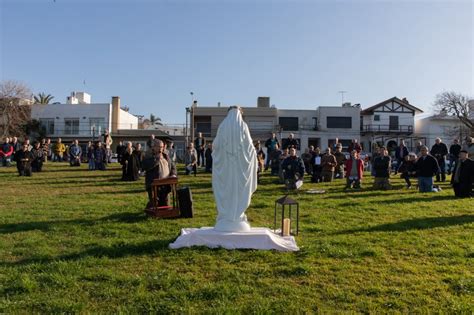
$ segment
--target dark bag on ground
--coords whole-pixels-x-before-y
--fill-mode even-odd
[[[192,218],[193,216],[193,204],[191,191],[189,187],[182,187],[184,188],[179,188],[177,191],[178,204],[180,209],[180,213],[182,218]]]

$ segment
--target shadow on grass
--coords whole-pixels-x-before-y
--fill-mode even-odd
[[[101,257],[113,258],[120,258],[132,256],[139,256],[148,255],[167,249],[169,244],[175,239],[171,238],[167,239],[156,240],[135,244],[118,243],[111,246],[94,246],[80,252],[52,257],[36,257],[20,260],[16,262],[4,262],[0,263],[0,266],[12,266],[34,264],[47,264],[59,261],[72,261],[84,259],[90,257],[103,258]]]
[[[349,234],[361,232],[403,232],[411,230],[422,230],[435,228],[469,224],[474,222],[474,215],[460,215],[462,216],[442,217],[437,217],[419,218],[401,221],[393,223],[388,223],[367,228],[353,229],[340,231],[334,234]]]
[[[80,219],[66,220],[44,221],[22,222],[18,223],[2,224],[0,226],[0,234],[7,234],[21,232],[31,231],[35,230],[44,231],[50,231],[53,227],[61,225],[91,225],[104,222],[133,223],[141,222],[142,221],[147,220],[147,216],[142,212],[126,212],[124,213],[117,213],[113,214],[103,217],[95,219]]]

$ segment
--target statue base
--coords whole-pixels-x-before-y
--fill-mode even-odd
[[[244,232],[227,232],[219,231],[211,227],[204,227],[199,229],[195,228],[186,228],[181,230],[181,235],[175,241],[168,246],[172,249],[176,249],[185,247],[200,246],[204,246],[212,248],[216,248],[221,247],[227,249],[250,249],[267,250],[290,251],[298,251],[299,249],[293,236],[287,236],[283,237],[267,228],[252,228],[248,231]]]

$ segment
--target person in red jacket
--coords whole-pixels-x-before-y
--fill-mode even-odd
[[[14,151],[13,146],[10,145],[9,140],[11,140],[7,137],[6,137],[4,142],[1,146],[0,144],[0,165],[3,166],[10,166],[13,152]]]
[[[351,158],[346,161],[346,178],[347,180],[346,189],[354,188],[355,189],[361,189],[361,181],[363,177],[363,161],[359,157],[359,153],[355,150],[351,150]]]

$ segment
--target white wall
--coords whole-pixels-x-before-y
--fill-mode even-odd
[[[52,104],[50,105],[33,105],[31,117],[38,120],[43,118],[50,118],[54,119],[54,123],[55,133],[47,136],[57,137],[60,136],[65,136],[65,123],[64,125],[65,118],[79,118],[79,133],[77,136],[91,136],[91,131],[89,118],[104,118],[109,131],[111,127],[111,104]]]
[[[119,122],[118,129],[138,129],[138,117],[135,116],[121,109],[120,108]]]
[[[448,147],[456,137],[458,139],[462,141],[465,139],[459,139],[459,129],[463,126],[457,118],[448,117],[443,119],[438,118],[431,116],[416,121],[415,126],[415,135],[421,137],[426,137],[427,141],[426,145],[430,148],[435,144],[435,139],[439,137]]]

